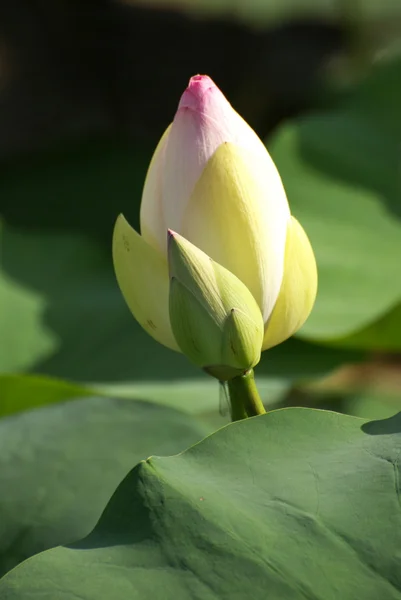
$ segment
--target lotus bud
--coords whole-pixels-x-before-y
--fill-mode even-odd
[[[169,230],[168,249],[168,257],[170,281],[169,308],[170,320],[174,336],[181,351],[194,363],[221,381],[228,380],[249,370],[259,362],[264,332],[264,326],[261,312],[253,296],[243,283],[235,276],[181,236]]]
[[[176,339],[176,323],[173,332],[169,310],[170,288],[167,260],[167,229],[174,230],[241,281],[256,301],[262,315],[264,325],[263,350],[278,344],[292,335],[302,326],[314,304],[317,288],[317,273],[314,254],[307,236],[298,221],[291,216],[285,192],[278,172],[264,145],[255,133],[235,111],[209,76],[192,77],[182,96],[172,124],[168,127],[157,147],[149,168],[144,186],[140,213],[141,235],[134,231],[122,216],[117,219],[113,239],[113,255],[117,280],[128,305],[135,317],[148,333],[161,343],[177,351],[182,350]],[[190,287],[179,276],[174,284],[175,291]],[[239,330],[235,324],[243,317],[234,312],[230,319],[235,331]],[[223,322],[219,321],[219,336]]]

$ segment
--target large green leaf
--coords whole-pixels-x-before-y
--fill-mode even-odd
[[[401,454],[401,417],[372,422],[328,412],[305,409],[284,409],[246,421],[229,425],[177,457],[152,458],[136,466],[118,488],[93,532],[85,539],[71,546],[53,549],[34,557],[6,575],[0,583],[1,598],[9,600],[84,598],[88,600],[124,600],[128,598],[183,599],[247,598],[283,600],[330,599],[401,600],[401,521],[399,475],[399,458]]]
[[[41,550],[79,539],[91,531],[117,485],[135,463],[151,454],[175,454],[203,437],[210,428],[179,411],[147,402],[101,397],[80,398],[78,389],[66,383],[17,378],[11,379],[1,388],[0,407],[12,410],[11,402],[13,398],[17,401],[19,409],[43,403],[59,402],[36,410],[30,410],[0,419],[0,546],[0,573],[6,571],[22,560]],[[74,401],[62,402],[63,397]]]
[[[43,406],[50,404],[54,404],[68,400],[90,396],[96,395],[96,392],[88,387],[46,377],[21,375],[0,375],[0,418],[5,416]]]
[[[374,323],[348,336],[331,341],[331,345],[343,348],[351,348],[355,349],[368,348],[378,351],[399,351],[401,347],[401,304],[398,305],[384,315],[378,318]]]
[[[385,59],[375,61],[369,72],[368,76],[354,84],[353,88],[343,98],[339,104],[343,110],[351,111],[370,120],[388,132],[397,135],[401,134],[400,108],[401,104],[401,52],[392,53]]]
[[[302,332],[303,337],[317,341],[341,340],[368,328],[370,334],[362,338],[354,338],[354,347],[386,347],[382,335],[380,343],[376,341],[375,333],[370,327],[401,301],[401,279],[399,275],[399,257],[401,253],[401,181],[399,175],[400,129],[389,127],[382,115],[387,105],[395,118],[395,107],[392,99],[391,84],[384,88],[382,78],[377,77],[367,90],[374,89],[377,101],[381,103],[382,111],[374,111],[369,93],[364,107],[362,94],[352,96],[337,109],[304,118],[283,127],[272,142],[270,149],[285,184],[292,210],[302,223],[309,235],[316,254],[319,271],[319,290],[316,305]],[[401,346],[401,326],[388,343],[389,347]],[[394,76],[391,70],[387,76],[393,81]],[[398,105],[398,122],[401,117],[401,109]]]
[[[0,353],[0,371],[19,370],[31,366],[33,355],[39,360],[47,356],[57,344],[54,337],[43,321],[43,316],[46,308],[44,298],[40,294],[13,280],[1,271],[1,261],[0,264]]]

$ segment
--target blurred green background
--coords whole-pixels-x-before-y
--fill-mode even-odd
[[[4,414],[78,395],[73,382],[101,393],[144,399],[201,415],[219,425],[228,418],[219,416],[219,387],[178,355],[160,346],[142,332],[126,308],[115,281],[111,262],[110,241],[114,220],[120,211],[137,227],[143,179],[155,145],[174,114],[180,96],[191,74],[207,72],[266,143],[281,173],[293,213],[300,219],[312,241],[318,261],[320,282],[318,298],[313,313],[297,337],[264,354],[257,375],[267,406],[298,404],[323,407],[365,416],[390,415],[401,407],[401,43],[401,7],[398,0],[285,0],[178,0],[14,1],[3,0],[0,6],[0,374],[0,403]],[[58,385],[49,378],[72,382]]]

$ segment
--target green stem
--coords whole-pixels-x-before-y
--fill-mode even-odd
[[[232,421],[240,420],[249,417],[260,415],[266,412],[258,392],[254,378],[254,373],[252,368],[244,374],[236,377],[228,381],[228,388],[231,407],[231,411]]]

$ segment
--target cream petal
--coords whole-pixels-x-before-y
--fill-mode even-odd
[[[187,204],[196,184],[208,162],[220,146],[226,142],[235,144],[259,157],[267,177],[279,179],[276,169],[264,145],[253,130],[231,106],[227,100],[210,78],[203,76],[192,77],[188,87],[182,97],[169,134],[165,156],[163,176],[163,212],[166,226],[180,233]]]
[[[225,143],[211,157],[194,189],[186,208],[180,233],[216,261],[236,275],[249,289],[257,301],[266,323],[275,304],[280,289],[283,273],[286,232],[290,216],[287,199],[278,173],[267,152],[261,153],[253,153],[241,146]]]
[[[314,254],[307,235],[297,220],[292,216],[288,229],[285,256],[283,280],[279,294],[271,316],[265,328],[265,333],[262,350],[268,349],[284,341],[296,332],[303,324],[309,316],[315,301],[317,290],[317,269]]]
[[[164,133],[157,146],[148,169],[143,190],[140,211],[140,216],[141,234],[145,241],[154,247],[164,252],[166,241],[166,233],[167,229],[165,223],[162,205],[162,185],[164,161],[168,138],[171,127],[171,124]]]
[[[119,286],[127,304],[136,319],[145,330],[158,342],[174,350],[179,351],[179,349],[172,332],[169,317],[169,288],[168,265],[161,253],[152,246],[129,225],[124,216],[120,215],[116,222],[113,237],[113,257],[115,272]]]

